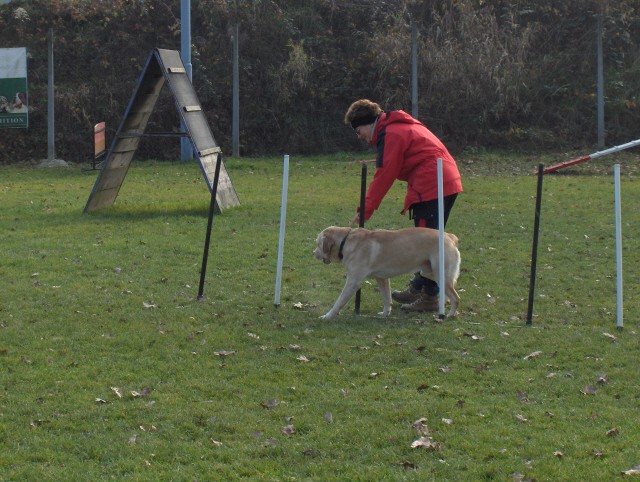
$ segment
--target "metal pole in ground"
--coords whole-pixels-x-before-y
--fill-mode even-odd
[[[362,161],[361,180],[361,191],[360,204],[359,227],[363,229],[365,222],[365,209],[366,191],[367,169],[366,161]],[[361,288],[356,292],[355,301],[355,314],[360,314]]]
[[[209,249],[213,219],[215,208],[215,206],[220,170],[222,162],[222,155],[218,153],[213,185],[211,191],[211,196],[208,216],[208,220],[202,264],[201,269],[198,296],[198,300],[202,300],[206,273]]]
[[[617,302],[617,328],[622,331],[623,328],[623,286],[622,263],[622,245],[621,222],[621,210],[620,187],[620,164],[614,164],[614,188],[615,210],[616,253],[616,270],[617,278],[616,282]]]
[[[191,8],[190,0],[181,0],[180,10],[181,20],[181,36],[180,40],[181,46],[181,56],[189,81],[192,81],[191,30]],[[190,140],[186,135],[181,138],[181,160],[185,162],[193,159],[193,147]],[[181,121],[180,132],[186,132],[186,125]]]
[[[544,170],[544,165],[539,163],[538,170],[538,177],[535,215],[532,252],[531,261],[531,268],[528,307],[526,323],[528,325],[532,325],[532,319],[534,296],[537,259],[537,254],[539,231],[542,189]]]
[[[445,319],[445,305],[446,301],[445,286],[444,246],[444,215],[443,170],[442,159],[438,157],[437,162],[438,201],[438,220],[439,242],[439,277],[438,281],[439,289],[439,319]]]
[[[47,99],[47,108],[48,130],[47,137],[48,141],[47,152],[47,160],[51,162],[55,159],[55,116],[54,111],[55,107],[54,98],[54,58],[53,45],[54,39],[53,28],[48,28],[48,72]]]
[[[275,290],[274,305],[279,308],[280,302],[281,278],[283,259],[283,252],[285,231],[288,185],[289,161],[289,155],[284,155],[284,165],[282,191],[281,202],[281,210],[280,223],[279,240],[277,262],[277,268]]]

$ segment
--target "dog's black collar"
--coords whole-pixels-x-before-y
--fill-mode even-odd
[[[351,230],[350,230],[343,239],[340,244],[339,251],[339,259],[343,259],[343,249],[346,241],[348,237],[351,232]]]

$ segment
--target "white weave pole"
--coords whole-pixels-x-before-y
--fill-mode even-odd
[[[620,164],[614,164],[614,188],[615,210],[615,222],[616,244],[616,269],[617,277],[616,282],[617,304],[617,328],[622,331],[623,327],[623,286],[622,263],[622,246],[621,223],[620,181]]]
[[[444,287],[445,285],[444,248],[444,223],[443,178],[443,173],[442,158],[437,158],[437,172],[438,194],[438,220],[439,242],[439,278],[438,282],[439,288],[439,318],[444,320],[445,314],[445,310],[446,296]]]
[[[284,238],[285,234],[288,183],[289,163],[289,155],[284,155],[284,165],[282,191],[281,210],[280,221],[279,240],[277,262],[277,267],[275,289],[274,305],[279,308],[280,302],[281,278],[283,259]]]

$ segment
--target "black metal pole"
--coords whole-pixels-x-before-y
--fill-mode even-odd
[[[220,170],[222,162],[222,155],[219,153],[217,160],[213,184],[211,192],[211,197],[208,216],[208,220],[202,264],[200,275],[199,289],[198,294],[198,300],[202,300],[207,266],[208,256],[211,234],[217,191]]]
[[[528,325],[532,325],[532,317],[534,297],[536,272],[538,240],[539,235],[540,217],[541,208],[542,188],[544,172],[544,168],[543,164],[539,164],[538,169],[538,177],[536,201],[532,252],[531,261],[531,269],[529,291],[528,309],[526,323]]]
[[[361,187],[360,208],[359,223],[359,227],[364,227],[365,219],[365,203],[366,195],[367,173],[367,167],[366,162],[362,161],[361,180]],[[361,290],[360,288],[356,293],[355,300],[355,313],[359,314],[360,310]]]

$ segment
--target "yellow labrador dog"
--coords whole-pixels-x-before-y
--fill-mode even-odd
[[[337,227],[333,226],[325,229],[318,235],[314,257],[326,263],[342,263],[346,270],[346,283],[334,305],[321,319],[329,319],[335,316],[358,290],[365,278],[372,277],[376,279],[384,305],[383,310],[379,315],[388,316],[392,309],[390,285],[389,279],[398,275],[420,271],[422,275],[435,281],[439,281],[439,258],[438,254],[439,240],[438,230],[427,228],[409,228],[397,230],[370,230],[362,228]],[[445,284],[444,293],[451,303],[447,317],[455,315],[459,300],[455,287],[459,274],[460,254],[457,248],[458,238],[450,233],[445,233],[444,242]]]

